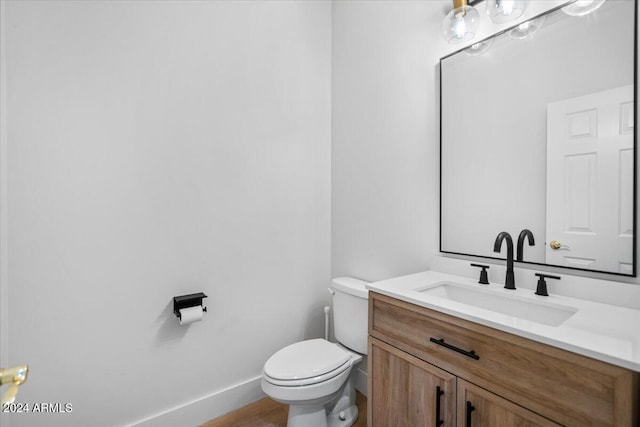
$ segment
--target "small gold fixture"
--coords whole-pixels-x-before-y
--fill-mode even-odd
[[[13,368],[3,369],[0,368],[0,386],[7,384],[11,384],[2,397],[1,402],[2,405],[14,402],[19,386],[27,380],[28,372],[28,365],[21,365]]]
[[[569,246],[561,244],[562,243],[556,240],[552,240],[549,244],[550,248],[556,250],[563,248],[568,249],[569,249]]]
[[[453,0],[453,4],[454,10],[463,9],[467,4],[467,0]],[[458,12],[461,13],[463,16],[464,12],[462,11]]]

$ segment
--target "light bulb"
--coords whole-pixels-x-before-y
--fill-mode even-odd
[[[486,9],[487,13],[491,18],[493,22],[498,24],[508,22],[517,19],[523,14],[526,7],[526,2],[523,0],[486,0]]]
[[[479,15],[476,9],[463,3],[462,6],[454,9],[448,13],[443,22],[443,33],[448,42],[453,44],[465,42],[470,40],[474,37],[479,25]]]
[[[503,1],[503,9],[502,13],[507,16],[510,16],[513,12],[513,2],[508,0],[504,0],[506,1]]]
[[[460,39],[464,38],[466,31],[465,32],[466,27],[464,19],[460,18],[454,18],[454,32],[455,30],[456,39]]]

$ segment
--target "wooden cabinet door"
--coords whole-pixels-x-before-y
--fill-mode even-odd
[[[369,427],[440,427],[455,427],[456,377],[432,365],[403,352],[375,338],[369,337],[368,362],[369,366],[368,403],[368,413]]]
[[[486,390],[458,378],[457,383],[457,413],[458,427],[534,427],[559,426],[559,425],[539,415],[500,397]]]

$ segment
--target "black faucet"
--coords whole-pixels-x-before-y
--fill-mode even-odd
[[[509,289],[516,289],[515,284],[513,265],[514,260],[513,255],[513,241],[511,235],[504,231],[499,233],[495,241],[494,246],[494,252],[500,253],[502,244],[505,239],[507,243],[507,268],[504,288]]]
[[[517,252],[516,261],[523,261],[523,248],[525,237],[528,240],[529,246],[534,246],[535,242],[533,234],[529,229],[523,229],[520,233],[517,243]]]

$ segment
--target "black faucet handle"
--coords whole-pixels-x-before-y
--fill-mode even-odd
[[[491,266],[486,265],[471,263],[470,265],[474,267],[478,267],[482,269],[480,273],[480,275],[478,283],[483,284],[489,284],[487,271],[490,267]]]
[[[538,295],[544,296],[548,296],[547,285],[546,280],[547,278],[560,280],[561,278],[560,276],[544,274],[542,273],[534,273],[536,274],[534,275],[539,277],[535,294]]]

